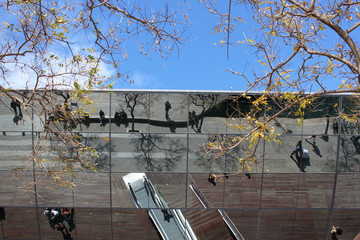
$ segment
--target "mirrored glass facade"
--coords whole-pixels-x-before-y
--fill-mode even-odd
[[[338,225],[345,229],[341,239],[354,239],[360,231],[360,126],[356,117],[349,119],[342,118],[342,113],[358,117],[358,99],[349,95],[332,95],[318,98],[305,110],[303,122],[299,123],[295,112],[290,110],[277,117],[271,123],[277,133],[279,142],[261,140],[256,148],[257,163],[249,173],[241,173],[240,159],[244,157],[251,141],[245,141],[233,150],[215,158],[205,153],[204,146],[216,138],[227,139],[248,134],[250,130],[250,125],[239,128],[234,127],[251,108],[251,100],[258,98],[256,94],[241,99],[242,93],[178,91],[114,91],[110,92],[93,92],[87,97],[95,102],[91,106],[69,99],[69,107],[83,110],[82,123],[60,122],[53,126],[60,132],[70,131],[77,136],[82,143],[96,150],[98,156],[89,159],[99,168],[97,172],[90,170],[79,171],[66,176],[67,180],[74,184],[73,188],[60,186],[53,181],[52,175],[33,164],[32,158],[35,153],[51,161],[43,162],[44,166],[51,166],[55,152],[65,151],[63,156],[73,156],[62,143],[46,142],[42,131],[44,124],[36,116],[33,125],[27,116],[13,113],[10,99],[4,97],[0,98],[1,135],[0,176],[2,181],[0,192],[1,239],[78,239],[248,239],[326,239],[331,237],[331,226]],[[62,224],[54,226],[44,212],[47,207],[71,217],[62,219]],[[264,118],[281,107],[282,102],[270,104],[252,114],[257,118]],[[309,157],[308,161],[298,161],[293,151],[300,140],[303,148],[308,150]],[[222,177],[215,182],[208,181],[211,173]],[[59,105],[65,100],[59,94]],[[53,152],[46,151],[50,145]]]

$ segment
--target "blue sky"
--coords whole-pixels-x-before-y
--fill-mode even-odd
[[[129,75],[130,79],[124,77],[112,86],[116,89],[158,89],[181,90],[207,90],[242,91],[246,90],[246,82],[240,77],[227,72],[229,68],[238,72],[244,72],[252,80],[251,68],[260,76],[265,70],[266,65],[262,66],[252,48],[245,44],[240,43],[236,46],[230,46],[228,59],[226,45],[221,44],[226,38],[226,33],[215,34],[213,28],[219,21],[218,16],[210,13],[205,4],[198,1],[170,0],[169,4],[177,5],[180,1],[187,6],[181,14],[187,13],[190,24],[184,35],[185,39],[180,46],[179,51],[174,51],[165,63],[158,52],[145,55],[139,53],[138,39],[134,37],[126,41],[121,41],[120,45],[124,47],[128,56],[128,61],[121,61],[118,65],[123,76]],[[230,42],[239,42],[247,39],[258,40],[260,35],[255,29],[259,26],[254,22],[252,10],[248,9],[243,5],[238,4],[232,6],[231,16],[241,16],[244,21],[232,22],[236,24],[235,31],[230,34]],[[19,64],[10,64],[8,68],[12,71],[6,79],[13,88],[33,87],[36,78],[31,71],[19,71]],[[82,49],[94,48],[94,40],[93,32],[76,31],[68,34],[72,45],[72,49],[75,54],[81,52],[85,54]],[[49,53],[61,57],[54,65],[52,70],[61,73],[67,70],[62,67],[55,68],[60,63],[72,58],[66,44],[64,46],[54,45],[49,48]],[[142,7],[146,6],[147,10],[163,8],[165,1],[142,0],[138,2]],[[330,89],[336,89],[342,77],[335,77],[331,75],[324,80]],[[110,76],[115,75],[112,66],[100,63],[101,75]],[[278,56],[286,57],[293,52],[293,45],[286,46],[282,45]],[[115,19],[108,19],[100,12],[97,19],[103,17],[102,24],[107,27],[110,22],[118,24],[120,20],[115,14]],[[320,39],[318,43],[330,46],[337,43],[338,38],[328,36],[324,39]],[[225,13],[228,8],[228,1],[218,1],[216,5]],[[31,63],[32,55],[27,55],[22,59],[25,64]],[[355,40],[360,39],[354,36],[359,34],[360,28],[351,33]],[[55,82],[62,81],[69,82],[69,78],[63,79],[54,77]],[[291,62],[294,66],[302,63],[298,59]],[[319,87],[315,85],[309,91],[317,91]],[[11,22],[15,17],[6,16]],[[130,84],[130,80],[134,81],[134,84]],[[323,33],[329,33],[329,29]],[[5,81],[2,85],[7,86]],[[120,55],[115,57],[121,59]],[[144,35],[138,38],[143,39]],[[125,24],[123,20],[120,24]]]
[[[223,33],[217,34],[211,33],[214,26],[218,21],[217,17],[209,13],[205,5],[195,0],[190,3],[192,10],[188,11],[190,26],[185,34],[188,38],[180,47],[179,53],[175,52],[164,62],[159,55],[151,55],[151,60],[146,56],[138,54],[136,47],[129,44],[127,48],[129,59],[122,64],[123,69],[129,72],[130,78],[134,80],[134,84],[121,82],[114,85],[115,88],[124,89],[161,89],[184,90],[243,90],[247,87],[239,78],[230,73],[224,71],[229,67],[242,70],[248,62],[256,64],[257,61],[251,51],[244,46],[240,47],[230,47],[230,57],[228,61],[227,56],[226,46],[221,46],[220,42],[227,36]],[[244,34],[249,38],[253,35],[252,28],[251,19],[245,23],[239,23],[236,33],[231,35],[231,40],[245,40]],[[227,8],[227,1],[222,1],[224,4],[224,8]],[[248,15],[245,11],[240,16]]]

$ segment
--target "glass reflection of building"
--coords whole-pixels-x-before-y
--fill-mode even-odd
[[[79,102],[71,102],[72,107],[84,107],[91,114],[87,124],[78,125],[71,131],[80,133],[88,144],[100,153],[96,160],[100,172],[78,172],[72,180],[76,186],[74,189],[58,187],[49,182],[33,183],[46,173],[37,170],[24,172],[18,180],[14,169],[21,169],[31,153],[36,140],[36,134],[43,126],[35,119],[34,126],[24,114],[24,119],[15,119],[8,98],[1,99],[7,106],[1,104],[1,143],[0,174],[2,181],[0,196],[1,205],[5,211],[5,218],[1,226],[3,239],[59,239],[60,233],[51,229],[43,212],[46,207],[66,207],[75,209],[74,221],[76,226],[72,233],[73,239],[161,239],[159,231],[149,214],[150,210],[159,206],[138,208],[124,178],[130,173],[144,173],[151,184],[167,214],[174,218],[172,210],[180,210],[189,227],[198,239],[236,239],[239,232],[244,239],[327,239],[332,225],[341,225],[344,229],[343,239],[353,239],[360,231],[360,157],[359,126],[357,121],[340,120],[340,113],[356,112],[357,99],[348,95],[335,95],[320,97],[305,112],[304,121],[300,126],[291,109],[272,121],[281,143],[262,141],[257,149],[258,167],[253,168],[250,175],[238,174],[240,158],[248,147],[246,143],[216,159],[212,159],[204,153],[203,146],[217,134],[229,137],[247,133],[246,128],[240,131],[225,124],[234,121],[238,121],[236,110],[249,111],[251,103],[243,98],[233,101],[234,97],[243,94],[234,92],[229,93],[180,91],[115,91],[110,93],[93,92],[89,97],[95,101],[91,109]],[[299,139],[309,152],[310,160],[302,169],[289,157]],[[257,117],[264,117],[281,107],[281,103],[275,103],[253,115]],[[209,172],[219,175],[227,172],[228,176],[214,186],[208,180]],[[99,110],[104,112],[105,125],[100,126]],[[32,184],[31,191],[24,191],[25,184]],[[153,195],[149,195],[148,202],[152,201]],[[204,201],[199,200],[199,193]]]

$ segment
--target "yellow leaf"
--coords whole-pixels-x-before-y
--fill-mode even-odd
[[[93,112],[94,114],[95,112],[95,111],[92,106],[89,105],[89,106]]]
[[[251,43],[252,43],[254,42],[250,39],[247,40]]]

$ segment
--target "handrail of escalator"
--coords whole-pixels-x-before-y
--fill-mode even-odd
[[[130,194],[133,199],[134,202],[137,207],[137,208],[141,208],[141,207],[137,199],[133,189],[130,183],[128,183],[129,189],[129,190],[131,194]]]
[[[189,224],[182,214],[180,210],[173,209],[171,210],[169,209],[172,214],[174,218],[175,222],[180,229],[182,234],[185,238],[186,239],[197,239]],[[148,187],[151,194],[156,204],[159,208],[164,209],[168,208],[165,201],[163,200],[161,196],[158,196],[153,185],[150,180],[148,180],[145,176],[144,178],[145,186]]]
[[[241,234],[240,232],[230,218],[223,209],[218,209],[218,211],[222,217],[224,221],[227,225],[237,240],[245,240],[245,239]],[[198,188],[195,184],[196,183],[191,182],[190,188],[191,188],[200,201],[204,208],[210,209],[214,208],[212,206]]]
[[[208,209],[212,209],[213,208],[212,206],[205,197],[200,191],[196,185],[195,185],[192,181],[190,186],[191,188],[194,192],[196,196],[197,196],[201,203],[204,207],[204,208]]]

